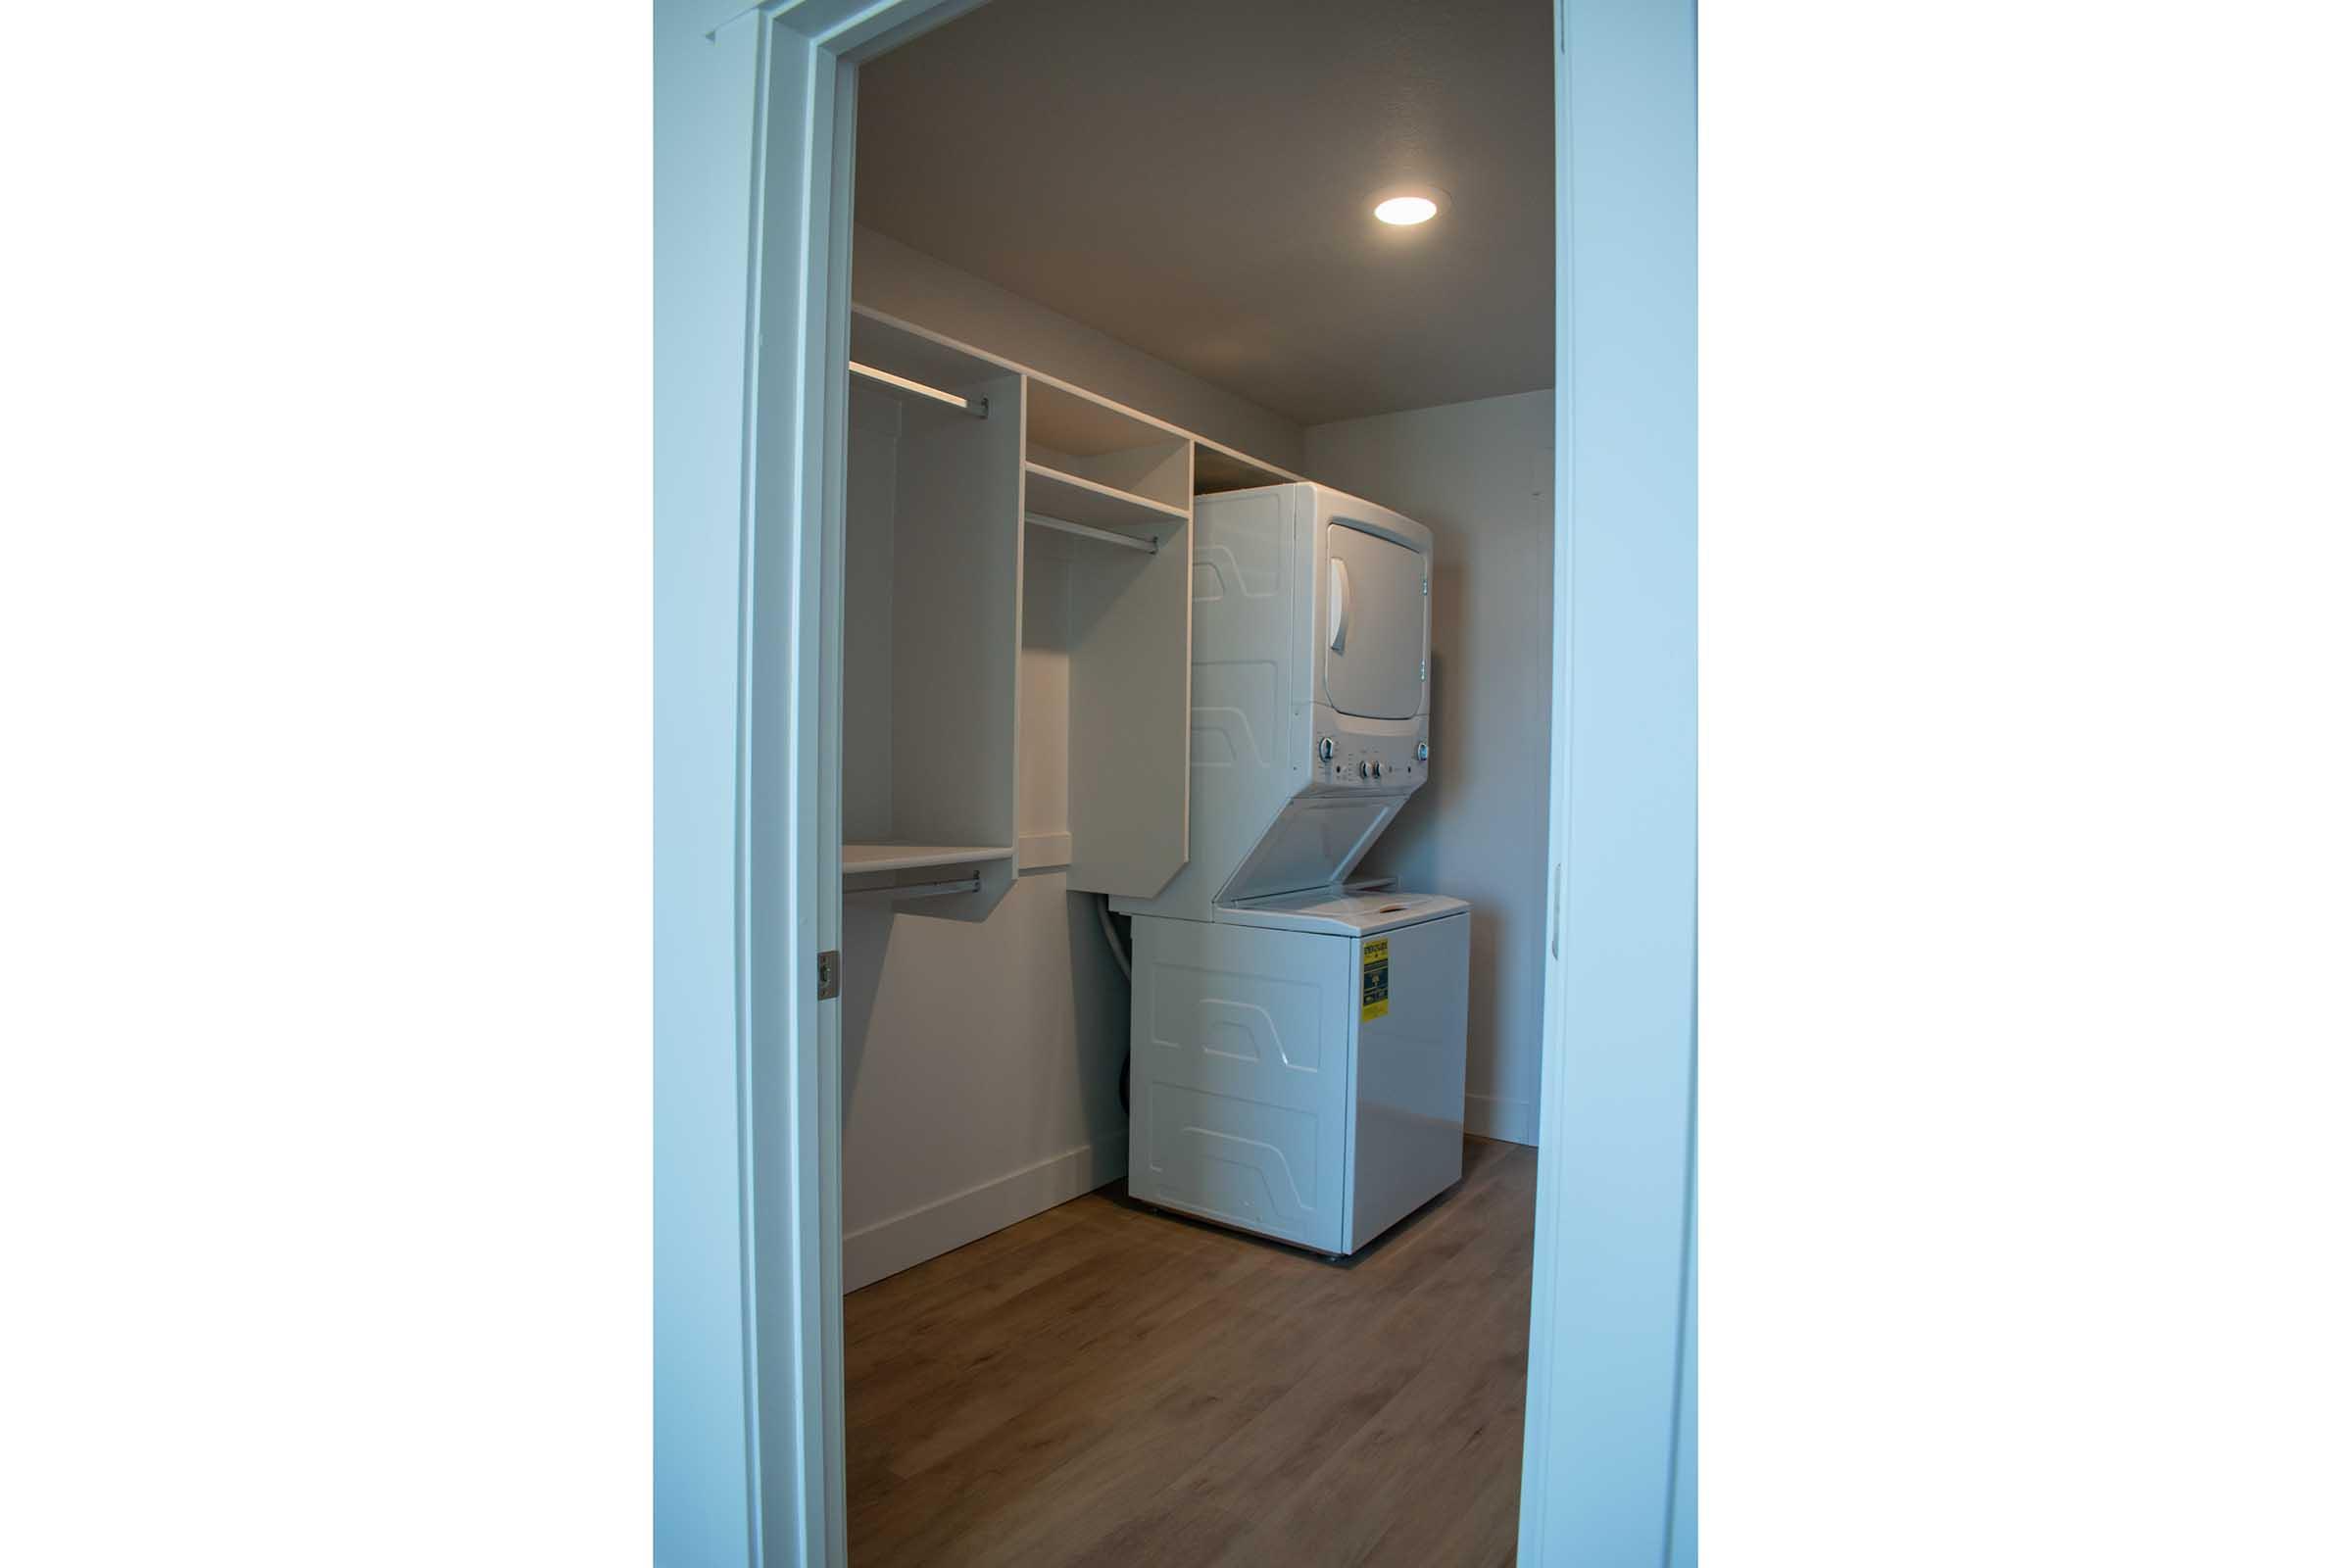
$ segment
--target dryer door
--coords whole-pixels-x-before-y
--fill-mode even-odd
[[[1321,612],[1317,633],[1325,697],[1336,710],[1357,716],[1390,719],[1411,718],[1420,711],[1427,624],[1424,557],[1390,540],[1336,521],[1326,526],[1327,558],[1318,594]]]

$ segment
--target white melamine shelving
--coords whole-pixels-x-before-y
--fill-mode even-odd
[[[858,310],[853,312],[849,359],[853,365],[920,384],[924,389],[962,395],[974,384],[1017,372],[1015,368],[994,358],[868,311]]]
[[[858,318],[853,324],[853,360],[846,477],[841,709],[843,872],[849,877],[965,866],[981,883],[974,897],[907,901],[908,911],[956,919],[981,919],[1014,877],[1023,377],[1001,364]]]
[[[1293,482],[1302,477],[1285,469],[1263,463],[1213,442],[1197,439],[1194,461],[1194,494],[1201,495]]]
[[[1188,834],[1192,443],[1181,432],[1054,383],[1032,380],[1027,404],[1021,731],[1019,751],[1019,862],[1025,870],[1066,864],[1069,889],[1150,897],[1184,863]]]
[[[1154,530],[1189,523],[1189,508],[1172,505],[1061,470],[1033,460],[1026,462],[1027,512],[1070,523],[1115,531]]]
[[[1295,479],[1298,475],[1060,380],[858,306],[851,325],[852,391],[843,700],[845,874],[886,876],[943,866],[969,866],[983,888],[977,899],[937,897],[909,906],[952,918],[982,918],[1017,872],[1066,869],[1069,890],[1152,897],[1186,861],[1191,723],[1192,497]]]
[[[975,864],[1011,859],[1015,852],[1011,846],[981,847],[922,845],[899,843],[850,842],[842,846],[844,875],[915,869],[949,865]]]

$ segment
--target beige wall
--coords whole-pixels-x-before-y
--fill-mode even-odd
[[[1283,416],[1035,303],[920,253],[861,225],[854,231],[853,298],[856,302],[1060,378],[1280,466],[1297,469],[1303,452],[1301,427]]]
[[[1308,427],[1302,473],[1419,520],[1435,532],[1431,782],[1409,803],[1364,862],[1366,873],[1396,873],[1405,888],[1466,898],[1473,907],[1467,1124],[1473,1132],[1534,1144],[1541,1065],[1551,606],[1553,397],[1547,390]]]

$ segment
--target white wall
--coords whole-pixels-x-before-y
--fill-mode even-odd
[[[1127,1035],[1127,985],[1114,966],[1087,894],[1069,894],[1060,870],[1022,874],[984,921],[938,918],[910,912],[921,906],[850,902],[843,926],[844,1284],[850,1290],[978,1238],[1125,1175],[1127,1129],[1116,1087]]]
[[[854,238],[853,299],[864,305],[1062,379],[1281,466],[1297,469],[1302,452],[1301,427],[1285,417],[1023,297],[1016,295],[860,225]]]
[[[1536,1143],[1542,1041],[1551,629],[1553,397],[1543,391],[1308,427],[1302,473],[1402,513],[1435,531],[1431,782],[1411,801],[1365,861],[1366,873],[1396,873],[1407,888],[1463,897],[1473,903],[1467,1124],[1474,1133],[1525,1143]]]
[[[758,33],[751,25],[718,29],[728,7],[671,0],[655,8],[654,452],[653,1060],[653,1556],[665,1563],[741,1562],[758,1557],[759,1540],[745,1455],[751,1365],[745,1324],[736,963],[739,606],[741,602],[745,361]]]

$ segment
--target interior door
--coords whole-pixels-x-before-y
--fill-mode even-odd
[[[1419,711],[1426,654],[1427,607],[1424,557],[1409,548],[1344,523],[1327,524],[1327,553],[1318,642],[1322,657],[1324,693],[1332,707],[1350,715],[1390,719],[1411,718]]]

